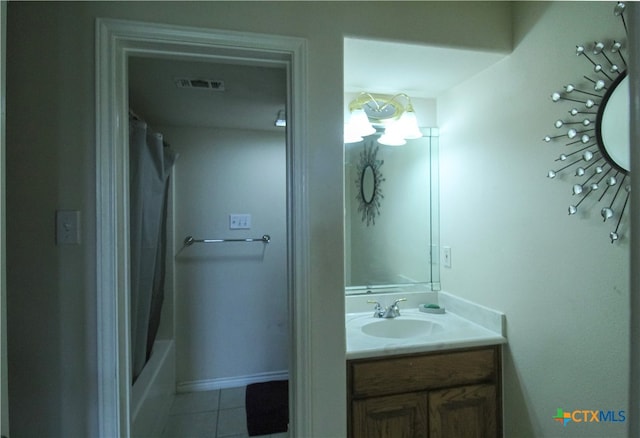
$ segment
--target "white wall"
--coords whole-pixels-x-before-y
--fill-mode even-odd
[[[286,239],[286,168],[284,131],[278,132],[159,126],[159,130],[179,155],[174,174],[174,245],[179,250],[185,237],[191,235],[196,239],[253,238],[268,234],[273,238],[269,244],[247,243],[195,244],[179,252],[174,260],[175,276],[177,379],[178,385],[193,383],[219,385],[231,378],[287,371],[289,356]],[[229,230],[230,213],[248,213],[252,215],[251,230]]]
[[[314,436],[343,437],[346,428],[343,243],[343,114],[342,47],[344,35],[408,41],[454,47],[507,51],[511,46],[510,4],[506,2],[470,2],[463,5],[449,2],[9,2],[7,10],[7,124],[7,282],[10,396],[12,436],[95,436],[97,417],[95,270],[95,91],[94,29],[96,16],[148,21],[178,25],[295,36],[308,39],[308,106],[303,115],[308,124],[306,181],[308,185],[310,248],[309,274],[311,341],[312,427]],[[79,209],[82,213],[82,246],[57,249],[53,243],[53,221],[55,208]]]
[[[509,343],[505,351],[504,383],[505,437],[571,436],[576,437],[625,436],[625,424],[559,424],[551,420],[557,409],[627,410],[628,356],[629,238],[612,245],[607,237],[613,225],[601,223],[599,206],[586,218],[567,215],[567,206],[572,202],[570,182],[546,179],[546,175],[564,146],[544,143],[541,138],[554,131],[554,121],[565,116],[566,107],[551,102],[550,94],[568,83],[583,84],[582,75],[592,72],[587,59],[575,57],[575,45],[625,34],[621,25],[612,14],[613,3],[551,2],[514,4],[515,49],[510,56],[438,99],[441,154],[441,243],[452,247],[452,269],[442,269],[442,289],[505,312]]]

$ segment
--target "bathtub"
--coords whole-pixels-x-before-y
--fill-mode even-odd
[[[161,436],[164,422],[168,415],[175,393],[175,346],[173,340],[159,340],[155,342],[152,354],[137,380],[132,387],[131,392],[131,437],[140,437]]]

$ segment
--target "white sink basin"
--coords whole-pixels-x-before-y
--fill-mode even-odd
[[[424,336],[439,332],[443,330],[443,326],[428,320],[420,319],[411,319],[396,318],[392,319],[381,319],[364,324],[361,328],[362,332],[367,335],[377,337],[398,339],[409,338]]]

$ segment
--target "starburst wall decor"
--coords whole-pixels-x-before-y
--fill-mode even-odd
[[[579,85],[569,84],[564,86],[562,90],[551,95],[552,102],[567,105],[569,115],[554,122],[555,129],[564,130],[561,134],[544,136],[544,141],[564,143],[564,150],[556,160],[557,166],[546,174],[552,179],[563,173],[574,179],[572,194],[576,200],[568,206],[568,215],[576,215],[586,198],[592,199],[603,205],[599,213],[605,222],[609,221],[617,223],[609,235],[612,244],[620,239],[620,228],[630,196],[629,157],[630,142],[629,133],[629,91],[626,60],[623,52],[625,45],[623,41],[607,40],[576,46],[576,56],[586,59],[591,71],[581,79]],[[624,17],[625,4],[620,2],[615,5],[614,14],[620,18],[626,34],[627,29]]]
[[[356,199],[358,203],[358,212],[362,214],[362,220],[367,226],[371,225],[375,225],[375,217],[380,214],[381,199],[384,198],[382,191],[382,184],[385,180],[380,168],[384,164],[384,160],[377,159],[378,147],[373,140],[365,142],[356,170],[357,174],[355,182],[357,189]]]

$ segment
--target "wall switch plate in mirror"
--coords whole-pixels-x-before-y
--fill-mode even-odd
[[[451,268],[451,247],[447,246],[443,247],[443,266],[446,268]]]
[[[56,210],[56,245],[76,245],[80,244],[80,212],[77,210]]]
[[[251,214],[229,214],[229,229],[251,229]]]

